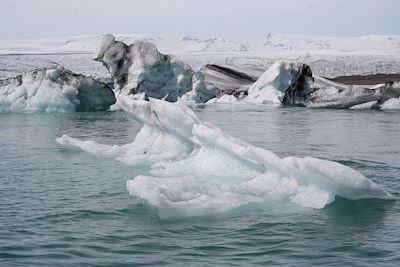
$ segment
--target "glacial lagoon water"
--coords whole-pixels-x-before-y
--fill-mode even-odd
[[[148,170],[125,165],[115,159],[99,158],[77,150],[67,150],[54,141],[63,134],[85,140],[89,139],[106,144],[125,144],[131,142],[141,127],[127,112],[29,114],[0,114],[0,266],[104,266],[167,265],[181,266],[234,265],[305,266],[315,265],[334,266],[398,266],[400,262],[400,205],[398,201],[400,185],[400,111],[348,110],[313,110],[302,108],[281,108],[252,105],[220,105],[194,107],[199,118],[216,125],[229,134],[262,148],[270,150],[281,156],[311,156],[338,162],[355,169],[386,189],[395,196],[395,200],[366,199],[354,201],[339,199],[320,210],[290,204],[255,208],[247,207],[221,214],[196,217],[161,219],[154,208],[135,203],[126,188],[126,181],[140,174],[146,174]]]

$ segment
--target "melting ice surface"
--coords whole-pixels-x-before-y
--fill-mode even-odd
[[[270,151],[258,148],[226,134],[214,125],[200,121],[194,112],[184,105],[153,99],[149,101],[134,100],[127,97],[121,99],[121,106],[144,124],[133,142],[122,146],[98,144],[92,141],[83,141],[64,135],[56,140],[65,147],[78,148],[95,155],[114,158],[129,165],[150,167],[150,175],[141,175],[127,181],[127,190],[138,202],[157,208],[161,218],[215,214],[250,205],[265,205],[291,202],[306,207],[321,208],[335,200],[335,195],[349,199],[372,198],[393,198],[391,194],[355,170],[335,162],[308,157],[302,158],[291,157],[281,158]]]

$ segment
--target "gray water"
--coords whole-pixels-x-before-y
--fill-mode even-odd
[[[154,209],[143,205],[136,205],[126,189],[126,180],[147,171],[123,165],[112,159],[97,158],[80,151],[65,150],[54,141],[63,134],[82,139],[88,139],[107,144],[124,144],[131,142],[141,126],[125,112],[106,113],[42,114],[0,114],[0,266],[78,266],[193,265],[237,265],[308,266],[312,265],[339,266],[400,266],[400,206],[397,200],[392,201],[371,199],[354,201],[339,199],[322,209],[297,208],[291,209],[274,208],[241,210],[210,216],[161,220]],[[277,108],[241,105],[196,107],[196,112],[202,120],[214,123],[229,134],[282,156],[311,156],[336,161],[356,169],[385,188],[398,199],[400,186],[400,112],[332,110],[312,110],[301,108]]]

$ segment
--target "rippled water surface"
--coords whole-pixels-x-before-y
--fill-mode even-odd
[[[0,114],[0,266],[129,266],[149,264],[156,265],[273,265],[307,266],[311,265],[350,266],[400,266],[400,206],[398,200],[390,201],[372,199],[353,201],[339,199],[322,209],[312,209],[291,205],[257,209],[247,208],[212,216],[161,220],[153,208],[136,204],[126,190],[126,180],[140,174],[146,174],[147,170],[126,166],[112,159],[98,158],[79,151],[66,150],[54,141],[64,133],[80,139],[90,139],[107,144],[126,144],[132,140],[140,128],[139,124],[125,112],[108,113],[42,114]],[[398,199],[400,186],[400,112],[329,110],[312,110],[300,108],[277,108],[241,105],[221,105],[194,108],[202,120],[212,122],[230,134],[258,146],[275,152],[280,156],[311,156],[336,161],[352,167],[384,187]]]

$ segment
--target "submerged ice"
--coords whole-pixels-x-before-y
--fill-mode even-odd
[[[250,205],[265,205],[291,202],[306,207],[321,208],[335,200],[335,195],[350,199],[373,198],[393,198],[390,194],[360,173],[346,166],[335,162],[308,157],[302,158],[291,157],[281,158],[272,152],[254,146],[228,135],[214,125],[201,121],[192,110],[183,105],[154,99],[148,101],[134,100],[128,96],[120,99],[122,108],[131,114],[144,125],[133,142],[122,146],[98,144],[92,141],[83,141],[64,135],[56,141],[66,147],[79,148],[89,153],[99,156],[114,158],[132,166],[149,166],[151,171],[127,181],[127,190],[137,201],[158,208],[160,217],[191,216],[214,214],[231,210]]]

